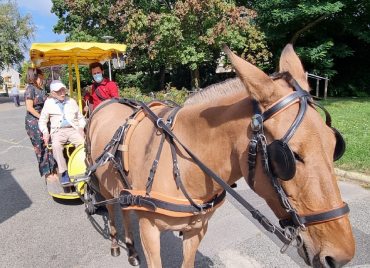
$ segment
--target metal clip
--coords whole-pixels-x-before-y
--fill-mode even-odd
[[[213,200],[211,204],[211,208],[210,212],[213,212],[214,206],[214,202]]]
[[[172,122],[172,119],[167,120],[169,119],[167,119],[165,123],[168,127],[171,126]]]
[[[303,245],[303,238],[301,234],[300,235],[301,230],[300,227],[296,228],[289,226],[287,226],[284,230],[284,234],[286,238],[291,239],[289,244],[285,244],[281,249],[280,251],[283,255],[285,253],[290,246],[292,246],[296,248],[301,248]],[[294,241],[296,241],[296,245],[293,244]]]
[[[199,215],[199,214],[203,215],[207,214],[207,212],[202,205],[198,204],[198,208],[200,208],[200,211],[198,212],[194,212],[195,215]]]
[[[110,153],[106,152],[106,156],[105,154],[104,159],[100,165],[101,166],[103,166],[111,159],[115,157]]]
[[[280,249],[280,253],[283,254],[285,253],[288,248],[292,245],[293,241],[292,239],[289,244],[284,244],[282,248]]]

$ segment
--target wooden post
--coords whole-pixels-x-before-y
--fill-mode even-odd
[[[326,77],[325,80],[325,85],[324,100],[328,99],[327,98],[327,94],[328,82],[328,77]]]
[[[319,97],[319,78],[317,78],[316,91],[316,97]]]

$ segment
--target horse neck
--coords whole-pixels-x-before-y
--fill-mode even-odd
[[[252,103],[246,92],[238,92],[233,95],[195,105],[184,106],[179,114],[175,129],[176,133],[185,146],[186,146],[202,161],[225,181],[230,185],[242,177],[241,167],[239,161],[242,154],[246,151],[249,140],[247,136],[247,130],[253,112]],[[190,188],[195,197],[206,197],[220,192],[223,189],[194,164],[189,164],[189,159],[186,153],[183,153],[187,156],[179,160],[180,168],[183,163],[186,169],[181,172],[185,174],[184,183],[188,189]],[[180,160],[184,160],[182,164]]]

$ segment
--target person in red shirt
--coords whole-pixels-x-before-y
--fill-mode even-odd
[[[92,86],[92,90],[90,94],[88,94],[83,98],[93,104],[93,110],[102,102],[107,99],[113,98],[115,97],[119,98],[118,92],[118,88],[115,82],[111,81],[108,77],[104,77],[103,65],[100,62],[90,63],[89,68],[95,82]],[[84,108],[84,111],[88,111],[88,107],[87,104]]]

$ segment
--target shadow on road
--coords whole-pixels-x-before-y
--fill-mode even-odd
[[[0,97],[0,104],[10,103],[14,103],[14,101],[13,97]],[[22,95],[21,93],[19,97],[20,101],[20,106],[25,106],[24,97],[23,93]]]
[[[0,216],[0,224],[8,219],[12,217],[21,211],[26,209],[30,207],[32,203],[30,199],[17,182],[11,174],[14,169],[8,169],[8,164],[0,164],[0,205],[1,209]]]

